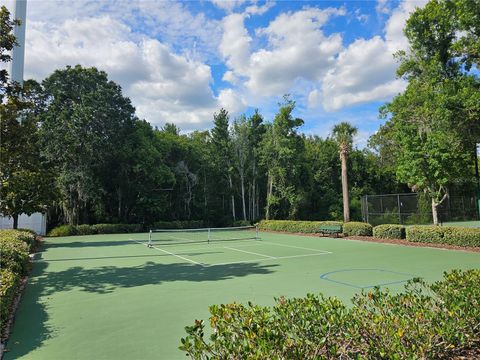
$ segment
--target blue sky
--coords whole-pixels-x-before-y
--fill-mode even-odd
[[[183,2],[118,0],[114,1],[42,1],[28,0],[25,72],[27,78],[43,79],[57,69],[69,65],[95,66],[107,72],[111,79],[119,83],[136,108],[138,116],[157,126],[172,121],[185,131],[211,128],[213,113],[225,107],[233,118],[258,108],[267,121],[271,121],[284,94],[289,93],[297,104],[297,116],[305,120],[303,132],[327,137],[334,124],[341,121],[349,121],[359,128],[357,144],[364,147],[369,136],[379,128],[378,108],[404,89],[405,82],[395,77],[396,64],[392,55],[395,51],[409,48],[402,30],[410,11],[424,5],[424,1],[387,0],[367,1],[224,1],[220,0]],[[0,0],[11,9],[12,0]]]

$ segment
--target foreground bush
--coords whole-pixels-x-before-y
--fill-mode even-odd
[[[414,242],[432,243],[465,246],[480,247],[480,229],[474,228],[448,227],[434,226],[411,226],[406,229],[406,240]]]
[[[57,237],[79,235],[106,234],[123,233],[127,233],[142,232],[144,227],[140,224],[100,224],[90,225],[84,224],[82,225],[62,225],[55,228],[50,231],[47,236],[52,237]]]
[[[20,275],[11,270],[7,268],[2,268],[0,271],[0,311],[1,327],[3,328],[9,318],[12,305],[14,298],[15,298],[20,281]]]
[[[371,224],[361,222],[349,222],[343,224],[343,233],[347,236],[372,236],[372,230],[373,228]]]
[[[184,351],[193,359],[333,359],[342,358],[385,359],[452,358],[480,345],[480,270],[454,271],[444,275],[444,280],[428,285],[420,279],[410,280],[402,294],[391,294],[386,290],[375,289],[367,293],[363,292],[352,299],[354,307],[349,309],[338,299],[308,294],[305,298],[277,299],[273,308],[254,305],[230,304],[210,307],[210,324],[214,332],[207,340],[205,333],[205,323],[197,320],[193,326],[186,327],[187,336],[181,340],[180,349]]]
[[[401,225],[393,224],[383,224],[381,225],[375,226],[373,229],[373,236],[377,238],[392,239],[404,239],[405,237],[405,227]]]
[[[298,233],[319,233],[321,225],[337,225],[342,226],[342,222],[334,221],[304,221],[282,220],[262,220],[259,224],[259,229],[262,230],[278,231]]]

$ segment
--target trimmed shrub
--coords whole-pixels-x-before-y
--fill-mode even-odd
[[[303,298],[277,299],[274,307],[257,306],[251,303],[244,305],[240,304],[214,305],[210,307],[210,324],[213,331],[205,331],[205,322],[197,320],[192,326],[186,326],[187,337],[181,339],[180,349],[184,351],[193,359],[335,359],[339,358],[386,359],[445,359],[455,357],[476,346],[480,340],[480,269],[464,271],[453,271],[444,275],[443,280],[430,285],[419,279],[410,280],[402,293],[390,294],[388,290],[376,288],[368,292],[363,292],[352,299],[354,307],[348,307],[339,300],[310,294]]]
[[[401,225],[393,224],[382,224],[384,225],[379,225],[374,227],[373,230],[373,236],[377,238],[392,239],[405,239],[405,227]]]
[[[76,235],[88,235],[97,234],[97,231],[95,227],[91,225],[85,224],[81,224],[83,225],[79,225],[75,226],[75,231]]]
[[[27,244],[29,249],[32,247],[35,242],[36,238],[36,233],[31,230],[19,229],[16,230],[12,229],[2,229],[4,230],[0,230],[0,242],[4,240],[5,239],[11,239],[13,238],[22,241]]]
[[[124,233],[142,232],[143,228],[142,224],[100,224],[90,225],[84,224],[75,226],[71,225],[62,225],[55,228],[51,230],[48,234],[49,237],[80,235],[105,234]]]
[[[51,237],[55,237],[72,236],[77,234],[76,231],[76,227],[71,225],[60,225],[60,226],[53,228],[55,229],[50,230],[47,236]]]
[[[14,236],[10,237],[6,236],[2,236],[0,240],[0,268],[4,269],[8,269],[16,273],[21,275],[26,273],[28,265],[29,257],[29,245],[25,242]]]
[[[442,227],[436,226],[425,226],[419,225],[421,226],[411,226],[406,228],[406,239],[413,242],[434,243],[439,243],[439,244],[443,243],[443,233],[444,231]]]
[[[408,241],[430,243],[445,244],[461,246],[465,246],[480,247],[480,229],[476,228],[448,227],[434,226],[411,226],[406,229],[406,238]]]
[[[309,233],[311,234],[318,233],[320,226],[325,225],[337,225],[342,226],[342,222],[334,221],[304,221],[282,220],[262,220],[259,224],[259,229],[263,230],[278,231],[297,233]]]
[[[349,222],[343,224],[343,233],[347,236],[372,236],[372,230],[373,228],[371,224],[361,222]]]
[[[154,222],[153,227],[155,229],[196,229],[205,227],[203,221],[201,220],[188,220],[182,221],[176,220],[178,221],[160,221]]]
[[[9,319],[13,301],[15,297],[20,281],[20,277],[18,274],[7,268],[2,268],[0,271],[0,317],[2,320],[2,327],[6,324],[8,319]]]
[[[142,225],[138,224],[97,224],[95,225],[91,225],[98,234],[103,234],[124,233],[141,232],[142,230]]]
[[[480,229],[476,228],[447,227],[444,226],[443,241],[447,244],[463,246],[480,247]]]

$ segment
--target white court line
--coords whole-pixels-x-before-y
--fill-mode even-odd
[[[179,258],[198,265],[205,266],[205,264],[200,263],[182,256],[176,254],[154,246],[151,246],[151,248],[161,251],[167,254],[172,255]],[[145,244],[143,243],[133,239],[129,239],[131,240],[143,245]],[[146,246],[148,246],[147,244]]]
[[[297,255],[280,257],[269,259],[268,258],[264,259],[245,260],[241,261],[229,262],[210,264],[204,264],[205,267],[214,266],[220,266],[225,265],[236,264],[252,262],[258,262],[265,261],[278,260],[295,258],[306,257],[310,257],[324,255],[328,255],[328,253],[317,253],[315,254],[311,254]]]
[[[270,242],[262,241],[262,243],[274,245],[286,247],[307,250],[318,252],[320,251],[326,254],[332,254],[332,252],[327,251],[318,249],[314,249],[310,248],[302,247],[297,246],[289,245],[274,243]]]
[[[247,251],[234,248],[230,247],[225,247],[223,248],[228,249],[244,253],[246,253],[261,256],[272,259],[276,259],[278,258],[274,257],[271,256],[258,253],[252,252]]]

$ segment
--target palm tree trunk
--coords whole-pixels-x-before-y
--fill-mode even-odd
[[[350,222],[349,199],[348,183],[347,168],[347,158],[345,150],[340,152],[341,166],[341,174],[342,188],[343,204],[344,222]]]

